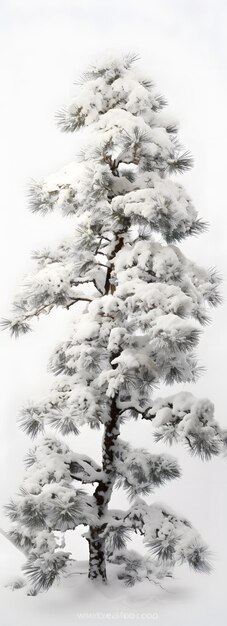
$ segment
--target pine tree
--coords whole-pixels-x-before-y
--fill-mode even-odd
[[[131,420],[150,420],[156,441],[185,443],[190,453],[209,459],[223,451],[227,436],[215,421],[213,404],[207,399],[197,399],[187,391],[157,399],[155,389],[161,383],[195,383],[200,372],[194,352],[200,336],[200,326],[209,322],[208,309],[220,303],[219,277],[215,271],[199,267],[184,256],[178,245],[185,237],[202,233],[207,225],[199,218],[190,198],[175,176],[193,166],[190,154],[183,151],[177,138],[178,127],[163,110],[167,102],[157,92],[153,83],[137,69],[135,56],[129,56],[102,59],[84,74],[75,100],[58,114],[58,124],[67,133],[89,126],[89,139],[78,159],[53,176],[31,185],[29,199],[31,211],[45,214],[59,208],[72,224],[72,235],[54,248],[33,253],[34,265],[14,303],[12,318],[2,322],[16,336],[29,331],[31,320],[58,307],[75,307],[75,319],[69,339],[57,346],[50,360],[50,369],[56,377],[47,399],[25,407],[19,416],[21,428],[37,442],[26,457],[26,474],[20,493],[6,506],[12,525],[8,537],[28,555],[25,570],[33,593],[49,588],[71,559],[61,538],[67,530],[83,525],[90,528],[85,534],[89,548],[89,579],[107,581],[106,562],[119,564],[119,578],[129,585],[147,578],[154,582],[171,575],[174,565],[187,562],[197,571],[209,571],[209,550],[189,521],[165,507],[143,499],[160,485],[181,475],[177,460],[166,454],[157,454],[140,448],[134,449],[119,437],[122,424]],[[84,424],[102,431],[102,464],[71,449],[62,437],[76,435]],[[109,508],[113,487],[124,487],[131,502],[127,511]],[[134,531],[143,535],[148,551],[146,557],[128,549],[128,542]],[[85,484],[94,486],[93,495],[80,487]]]

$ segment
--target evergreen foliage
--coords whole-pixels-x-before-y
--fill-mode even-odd
[[[59,307],[67,309],[79,302],[84,304],[82,312],[75,307],[75,318],[69,338],[58,345],[50,358],[49,369],[53,376],[53,384],[46,399],[23,408],[19,417],[21,428],[32,438],[39,438],[26,457],[26,472],[22,490],[6,508],[12,524],[10,537],[28,556],[24,571],[31,585],[30,594],[49,588],[66,566],[70,556],[59,542],[59,534],[82,525],[90,527],[85,534],[89,547],[89,578],[106,581],[106,562],[119,564],[119,578],[129,585],[147,578],[155,583],[171,575],[175,565],[186,562],[197,571],[209,571],[209,553],[205,544],[190,523],[164,507],[138,498],[148,495],[165,482],[180,477],[178,462],[168,455],[134,448],[119,438],[121,423],[142,419],[151,421],[156,441],[184,443],[191,453],[207,459],[221,453],[226,445],[227,437],[215,420],[213,404],[207,399],[199,400],[186,391],[162,398],[155,397],[159,383],[195,382],[200,372],[194,350],[197,346],[202,326],[209,321],[209,308],[220,303],[219,277],[215,270],[198,266],[184,255],[177,244],[189,236],[200,234],[207,226],[199,217],[190,197],[175,177],[192,166],[192,156],[180,147],[177,137],[177,126],[164,111],[166,103],[148,77],[138,70],[133,56],[101,59],[84,74],[74,101],[57,115],[58,124],[64,132],[72,132],[85,126],[90,128],[89,141],[76,161],[38,183],[32,181],[29,192],[30,211],[44,214],[57,210],[72,221],[72,235],[52,248],[33,252],[33,268],[15,300],[11,319],[2,321],[14,336],[30,331],[32,320]],[[103,437],[101,466],[89,456],[76,453],[63,440],[63,436],[77,436],[84,424],[101,429]],[[124,488],[131,499],[131,509],[121,511],[108,508],[114,486]],[[133,532],[142,533],[149,555],[145,557],[126,549]],[[93,496],[80,488],[81,484],[94,484]]]

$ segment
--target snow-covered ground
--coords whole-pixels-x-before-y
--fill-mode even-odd
[[[1,624],[5,626],[40,626],[40,623],[50,626],[72,626],[76,624],[92,625],[111,623],[120,626],[125,623],[155,623],[159,626],[190,626],[195,623],[204,626],[210,626],[216,623],[220,626],[225,625],[225,581],[224,572],[218,571],[213,579],[212,575],[205,581],[193,574],[189,574],[185,569],[175,581],[165,585],[165,590],[144,582],[132,588],[125,588],[116,578],[115,572],[109,572],[109,585],[101,588],[87,580],[86,572],[86,563],[82,561],[75,564],[71,571],[61,580],[61,584],[51,588],[49,592],[34,597],[25,595],[23,589],[12,592],[10,589],[1,589]],[[219,584],[213,584],[216,579],[218,575]]]

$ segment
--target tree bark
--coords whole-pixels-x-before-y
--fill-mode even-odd
[[[115,399],[112,399],[110,418],[105,426],[103,440],[103,462],[102,462],[104,477],[99,481],[94,493],[94,497],[96,501],[100,524],[95,527],[90,527],[88,542],[89,542],[89,578],[99,580],[103,582],[107,582],[105,545],[105,531],[108,523],[104,521],[104,517],[107,511],[109,502],[111,497],[115,479],[115,472],[113,466],[116,444],[119,433],[119,412],[117,408]]]
[[[98,580],[101,582],[107,582],[105,544],[105,531],[108,523],[104,521],[104,517],[108,509],[108,505],[111,497],[115,479],[114,460],[116,444],[119,433],[119,424],[120,414],[116,404],[116,397],[112,399],[109,419],[105,425],[104,430],[102,449],[102,468],[104,476],[99,482],[93,494],[97,504],[98,516],[100,520],[100,525],[90,527],[88,540],[89,546],[89,578],[93,580]],[[116,286],[111,284],[112,263],[107,271],[105,286],[105,294],[114,293]],[[111,261],[118,251],[122,248],[124,241],[122,234],[119,234],[115,247],[109,260]],[[111,360],[117,355],[112,355]],[[117,366],[112,365],[114,370]]]
[[[89,544],[89,573],[88,575],[91,580],[96,580],[101,581],[105,583],[107,582],[106,565],[105,548],[105,539],[100,536],[98,527],[90,527],[90,536],[88,540]]]

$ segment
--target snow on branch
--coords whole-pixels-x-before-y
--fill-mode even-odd
[[[137,498],[130,509],[125,512],[116,511],[116,516],[119,524],[124,525],[127,529],[131,528],[139,532],[143,535],[145,544],[151,555],[151,563],[157,567],[166,567],[171,574],[174,566],[186,563],[195,570],[199,572],[209,572],[211,568],[210,562],[211,556],[207,547],[196,530],[192,526],[188,520],[177,515],[172,511],[163,505],[149,504],[142,500]],[[119,553],[119,563],[124,561],[124,548]],[[118,563],[118,550],[113,555],[113,560]],[[137,567],[135,567],[134,576],[136,582]],[[127,550],[125,557],[127,563]]]
[[[149,225],[155,231],[160,231],[167,242],[179,241],[184,238],[196,229],[202,230],[202,223],[197,221],[197,213],[188,195],[181,186],[172,181],[159,179],[154,177],[154,187],[130,192],[121,197],[114,198],[112,202],[113,210],[117,212],[122,212],[125,216],[142,222]]]
[[[153,491],[154,488],[163,484],[168,480],[174,479],[180,477],[180,469],[175,459],[167,455],[160,455],[151,454],[146,450],[138,448],[134,449],[127,443],[119,439],[115,455],[116,456],[115,467],[117,478],[116,487],[122,487],[127,491],[128,495],[131,499],[140,494],[146,495]]]
[[[10,501],[5,509],[13,524],[10,533],[11,540],[26,553],[30,554],[29,558],[34,559],[42,557],[49,559],[48,554],[54,557],[55,551],[59,548],[53,533],[57,531],[63,532],[80,524],[94,523],[96,517],[95,504],[91,496],[87,495],[85,491],[74,487],[72,483],[77,477],[84,482],[92,482],[97,480],[100,468],[90,457],[74,453],[63,443],[55,439],[46,437],[37,444],[33,450],[29,452],[26,462],[27,467],[25,479],[20,494]]]
[[[71,477],[84,483],[93,483],[99,481],[103,478],[102,468],[92,459],[89,456],[73,453],[72,458],[70,462],[70,473]]]
[[[161,581],[165,580],[172,577],[172,573],[170,565],[157,563],[148,556],[141,555],[134,550],[125,550],[120,550],[111,557],[111,562],[121,566],[118,574],[118,578],[123,581],[126,586],[130,587],[134,586],[136,582],[141,582],[146,579],[163,589]]]
[[[211,569],[211,555],[207,547],[196,530],[188,520],[178,515],[172,510],[161,504],[149,504],[137,497],[128,511],[110,509],[107,519],[108,520],[107,535],[107,557],[110,562],[122,565],[118,576],[125,584],[130,586],[145,579],[161,584],[160,581],[173,576],[175,566],[186,563],[197,572],[209,573]],[[140,555],[133,550],[128,550],[127,545],[133,531],[142,534],[145,545],[148,549],[148,554]]]
[[[41,590],[48,590],[52,585],[55,580],[59,578],[60,573],[64,572],[68,561],[71,554],[57,550],[57,552],[52,552],[40,554],[31,553],[26,563],[22,568],[23,571],[27,577],[31,587],[29,591],[29,595],[36,595]]]
[[[153,118],[152,112],[156,112],[162,109],[166,102],[155,90],[152,82],[139,73],[132,65],[132,61],[129,64],[128,55],[120,58],[106,57],[101,61],[97,60],[97,65],[85,72],[80,91],[70,106],[61,110],[57,116],[57,120],[63,131],[72,132],[76,130],[82,126],[91,124],[95,122],[104,114],[111,109],[120,107],[138,116],[142,113],[144,118],[151,122]]]
[[[75,304],[79,302],[91,302],[93,298],[79,288],[73,288],[70,279],[67,274],[67,271],[61,272],[60,264],[56,263],[50,268],[41,270],[26,280],[24,286],[13,305],[13,314],[11,319],[2,319],[0,323],[3,330],[8,329],[12,336],[17,337],[22,334],[26,334],[31,328],[29,323],[31,319],[38,318],[42,314],[49,314],[54,308],[60,306],[68,309]]]
[[[151,419],[155,430],[155,438],[158,442],[162,440],[170,444],[174,442],[183,442],[191,454],[200,456],[204,460],[208,460],[213,457],[224,451],[226,444],[226,432],[221,429],[214,418],[214,405],[207,399],[196,399],[190,392],[181,392],[165,398],[157,398],[152,404],[152,408],[148,410],[145,416],[146,419]]]

